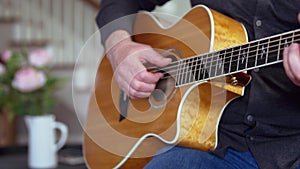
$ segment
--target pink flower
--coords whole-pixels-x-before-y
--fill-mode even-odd
[[[30,92],[40,88],[41,87],[46,83],[46,78],[45,74],[40,71],[38,71],[31,67],[26,67],[17,71],[12,82],[12,86],[16,89],[22,92]]]
[[[51,57],[51,55],[45,50],[38,49],[38,50],[33,51],[29,56],[29,60],[30,64],[34,66],[41,67],[45,65],[50,61]]]
[[[5,66],[4,65],[0,63],[0,76],[2,76],[6,71]]]
[[[5,50],[2,54],[1,60],[5,63],[7,63],[8,59],[12,56],[12,52],[9,50]]]

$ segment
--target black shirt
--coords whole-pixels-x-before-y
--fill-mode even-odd
[[[244,96],[232,101],[226,108],[222,116],[219,126],[217,147],[213,153],[221,157],[223,156],[227,148],[232,148],[240,152],[250,150],[255,158],[260,168],[267,169],[274,169],[278,168],[285,169],[295,168],[300,166],[300,87],[293,84],[285,74],[282,63],[258,69],[249,72],[252,77],[251,83],[246,87]],[[235,19],[244,25],[248,34],[249,40],[259,39],[268,36],[299,28],[300,26],[297,20],[297,15],[300,10],[300,0],[246,0],[191,0],[191,5],[203,4]],[[97,18],[97,22],[100,27],[119,17],[130,14],[135,13],[139,10],[153,10],[155,6],[164,4],[168,0],[102,0],[101,9]],[[109,33],[117,29],[124,29],[131,32],[131,24],[134,18],[130,18],[125,24],[117,25],[101,31],[104,39]]]

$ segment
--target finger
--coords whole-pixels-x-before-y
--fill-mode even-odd
[[[298,14],[298,21],[300,24],[300,11]]]
[[[289,64],[291,72],[293,75],[294,79],[293,79],[294,81],[293,82],[297,84],[299,84],[300,82],[300,49],[299,44],[297,44],[295,43],[290,46],[288,58]]]
[[[143,98],[149,97],[151,94],[151,92],[144,92],[136,91],[135,89],[131,88],[129,88],[128,94],[130,98],[134,99]]]
[[[156,85],[156,81],[155,80],[160,78],[155,78],[154,77],[153,82],[149,83],[149,79],[146,79],[146,82],[138,79],[136,74],[131,74],[129,71],[127,74],[123,72],[117,77],[121,78],[119,79],[120,89],[121,87],[124,91],[126,93],[132,98],[137,98],[146,97],[150,95],[150,94],[154,89]],[[152,74],[147,72],[146,73],[151,75],[153,75],[149,77],[155,76],[155,75]],[[138,75],[141,74],[146,74],[144,73],[138,73]],[[148,77],[149,76],[146,76],[144,77]],[[145,94],[142,94],[143,93]]]
[[[147,83],[137,80],[135,80],[131,82],[130,87],[131,88],[135,90],[135,91],[142,92],[152,92],[155,88],[156,84],[154,83]]]
[[[288,58],[289,60],[288,54],[289,56],[289,47],[285,47],[287,48],[284,48],[283,57],[283,64],[285,71],[287,75],[290,79],[294,79],[294,77],[290,69],[289,61]]]
[[[288,76],[295,84],[299,85],[300,83],[300,49],[299,44],[292,44],[288,49],[284,51],[284,67]]]
[[[163,74],[161,73],[152,73],[145,70],[146,71],[143,71],[137,74],[136,77],[138,80],[143,82],[153,84],[157,83],[158,80],[163,77]]]
[[[147,52],[147,54],[142,57],[145,61],[155,65],[159,67],[162,67],[167,65],[171,63],[172,59],[171,61],[171,58],[166,58],[162,56],[158,53],[152,49],[151,51]]]

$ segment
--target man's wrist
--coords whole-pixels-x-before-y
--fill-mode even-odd
[[[123,30],[118,30],[114,32],[110,35],[109,36],[105,42],[105,47],[106,51],[109,51],[110,50],[122,41],[125,41],[130,40],[131,42],[131,36],[127,31]]]

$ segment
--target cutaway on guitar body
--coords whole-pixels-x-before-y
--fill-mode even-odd
[[[177,145],[198,149],[204,151],[213,150],[217,144],[217,134],[218,124],[225,106],[232,100],[242,95],[244,88],[250,80],[249,75],[242,73],[237,73],[228,75],[227,70],[234,66],[226,64],[226,53],[223,57],[216,56],[210,57],[201,55],[247,42],[247,34],[241,24],[204,6],[197,6],[192,9],[182,18],[175,23],[167,27],[162,26],[156,18],[151,13],[137,13],[133,39],[137,42],[150,45],[156,50],[168,53],[176,58],[172,64],[162,70],[167,76],[157,84],[157,88],[149,98],[133,100],[122,103],[121,92],[113,76],[113,72],[108,60],[105,56],[99,66],[95,86],[95,91],[91,99],[85,128],[84,145],[84,154],[89,168],[142,168],[152,157],[156,152],[162,148]],[[124,119],[120,120],[121,108],[124,113]]]

